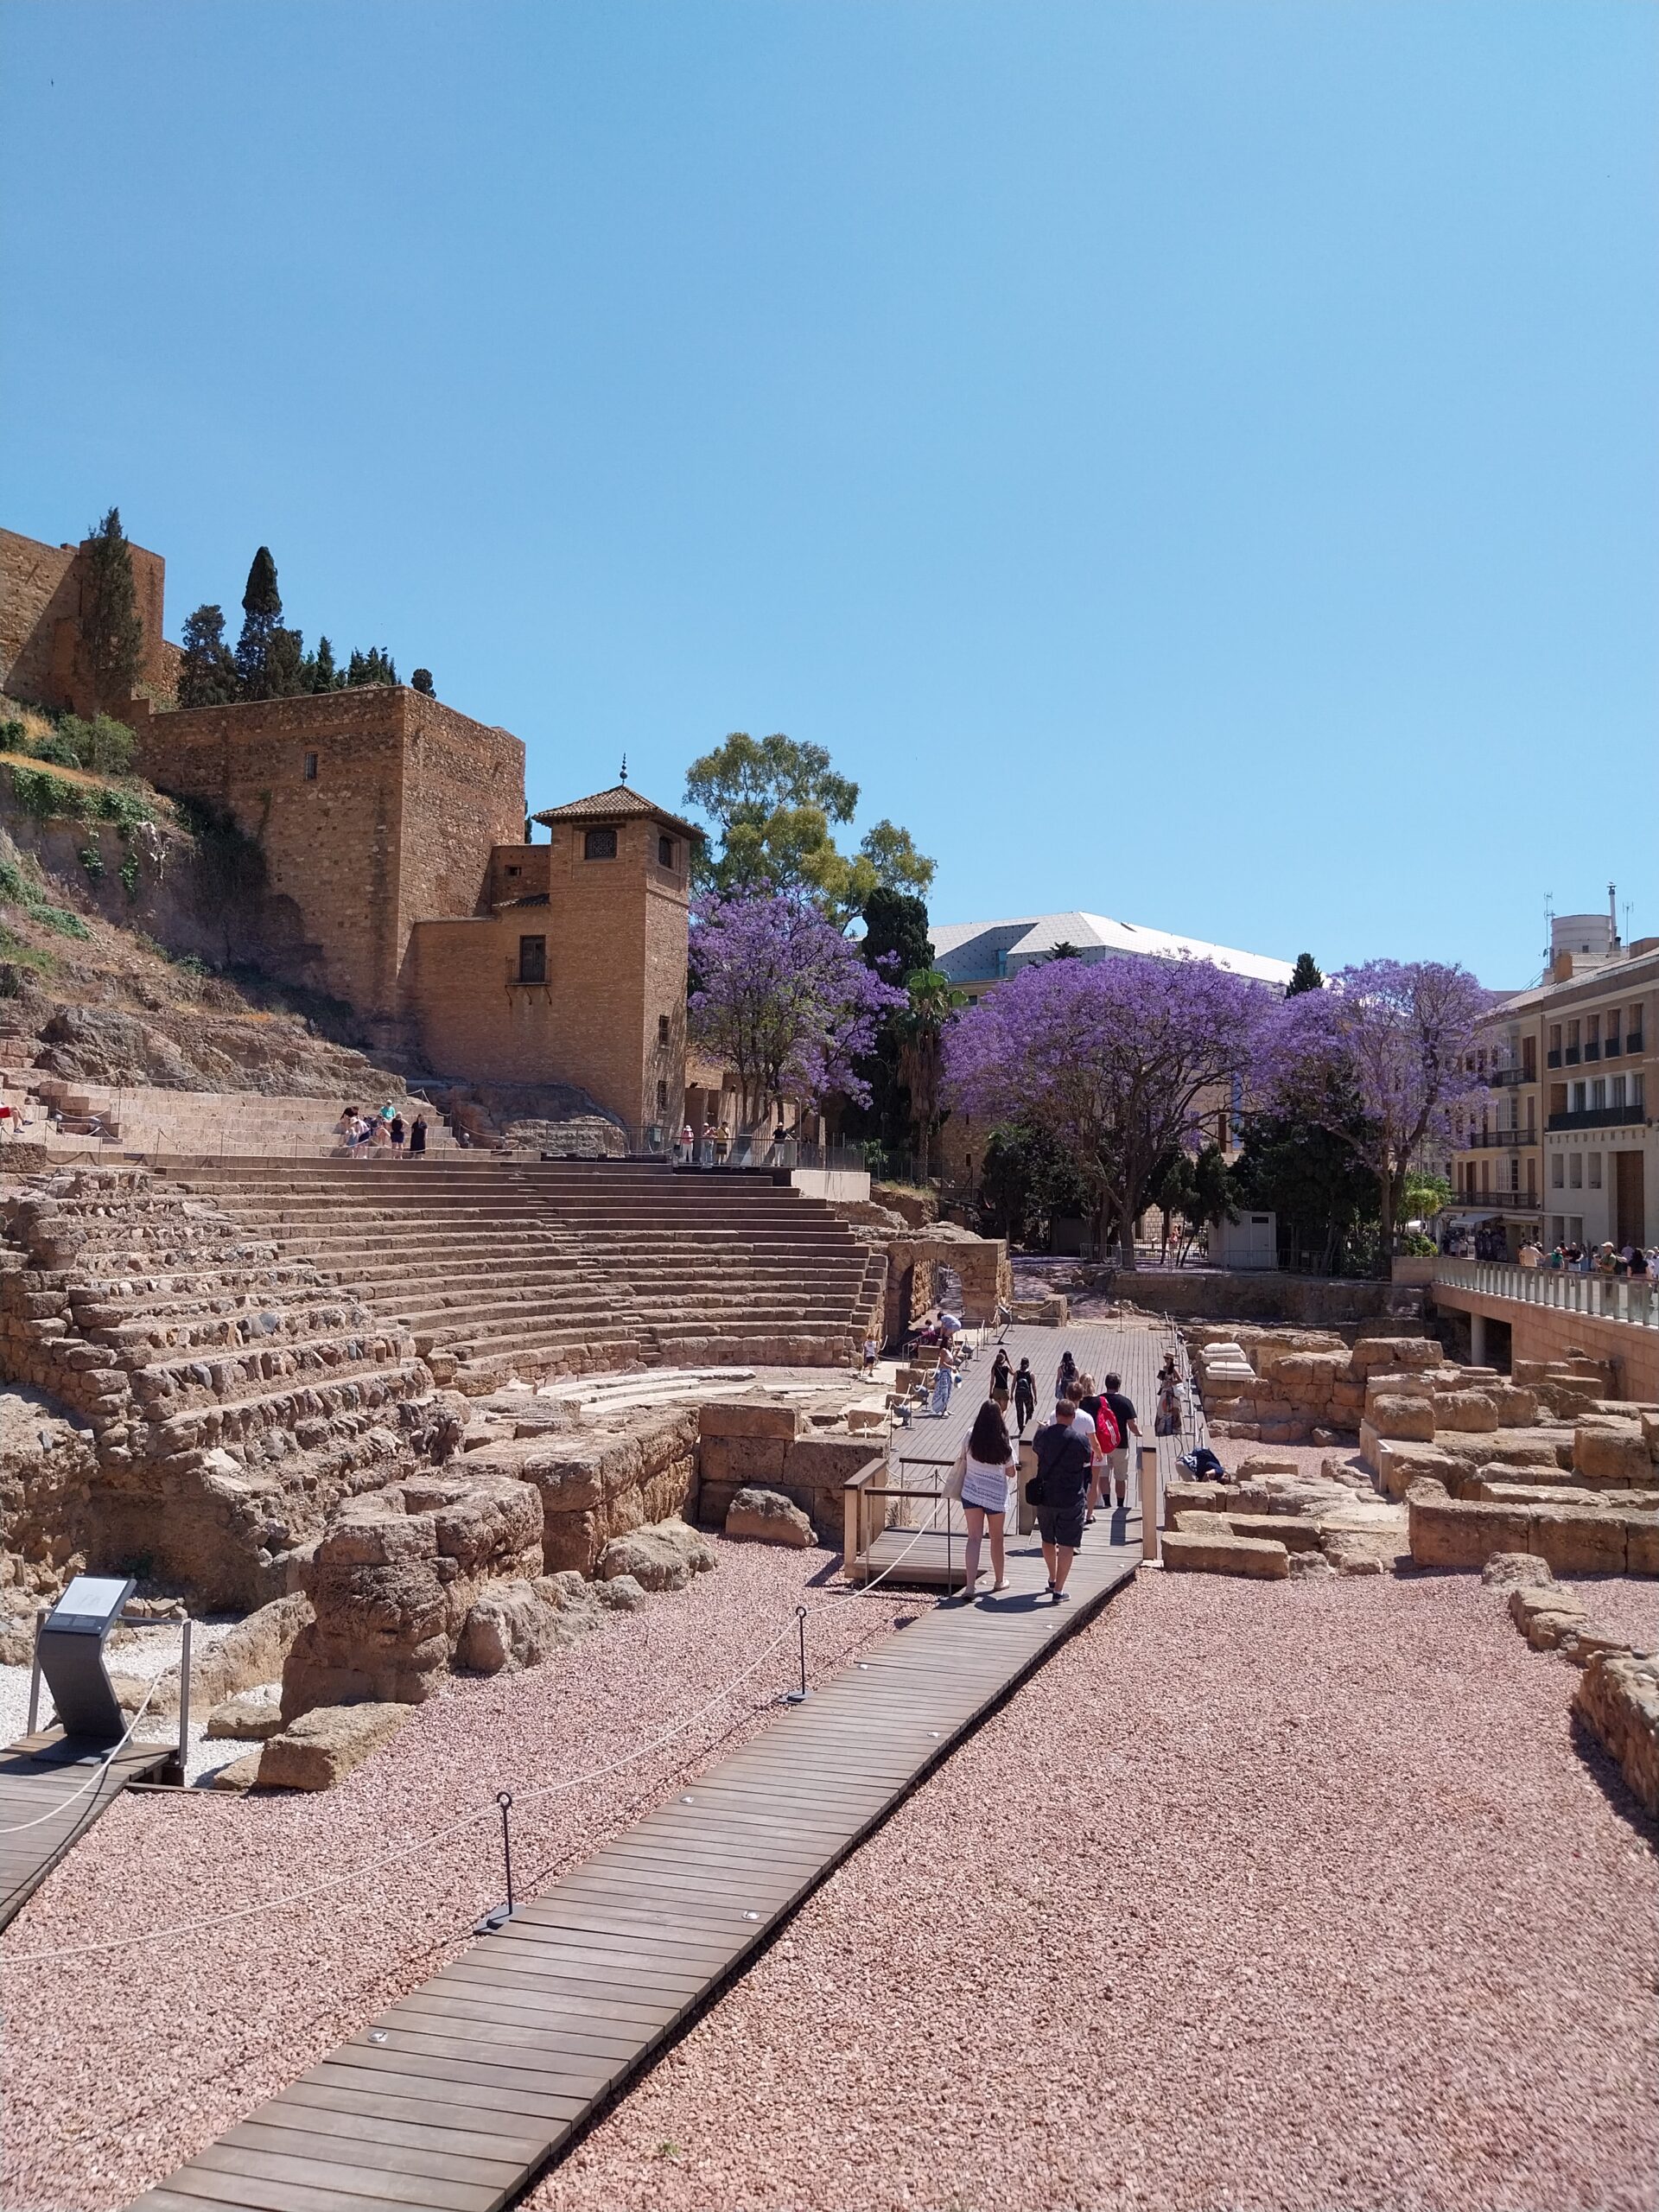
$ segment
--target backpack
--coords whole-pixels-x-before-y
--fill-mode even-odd
[[[1104,1454],[1119,1449],[1122,1440],[1116,1416],[1103,1395],[1098,1406],[1095,1419],[1096,1433],[1099,1450]]]

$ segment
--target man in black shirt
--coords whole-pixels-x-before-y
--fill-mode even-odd
[[[1116,1421],[1120,1440],[1118,1447],[1109,1455],[1103,1478],[1103,1491],[1108,1510],[1114,1510],[1114,1489],[1116,1506],[1127,1510],[1127,1496],[1131,1459],[1131,1438],[1141,1438],[1134,1403],[1122,1390],[1122,1377],[1115,1372],[1105,1376],[1104,1399]]]
[[[1091,1478],[1092,1456],[1089,1446],[1073,1426],[1076,1409],[1072,1402],[1063,1398],[1057,1404],[1052,1421],[1037,1430],[1033,1440],[1038,1465],[1038,1522],[1051,1599],[1056,1605],[1065,1599],[1065,1586],[1076,1550],[1082,1541],[1085,1501]]]

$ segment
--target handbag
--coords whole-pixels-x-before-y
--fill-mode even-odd
[[[1033,1508],[1040,1508],[1046,1502],[1045,1478],[1040,1471],[1027,1480],[1024,1489],[1025,1502]]]
[[[966,1448],[964,1447],[946,1478],[943,1495],[948,1500],[959,1502],[962,1497],[966,1461]]]

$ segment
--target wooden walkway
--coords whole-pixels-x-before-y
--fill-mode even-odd
[[[598,1852],[139,2200],[145,2211],[367,2212],[375,2204],[452,2212],[490,2212],[516,2197],[652,2057],[731,1980],[825,1877],[1135,1571],[1140,1550],[1097,1523],[1072,1570],[1070,1603],[1051,1604],[1035,1539],[1010,1542],[1008,1592],[977,1603],[941,1605],[877,1642],[863,1657],[615,1841]],[[1109,1349],[1141,1406],[1130,1331],[1015,1332],[1041,1340],[1047,1389],[1063,1341],[1079,1357]],[[975,1384],[939,1431],[971,1420],[990,1368],[988,1350],[969,1369]],[[1144,1335],[1148,1382],[1162,1344],[1147,1332]]]
[[[75,1747],[54,1727],[20,1739],[0,1752],[0,1930],[9,1924],[51,1870],[129,1783],[151,1777],[176,1757],[176,1746],[130,1744],[105,1765],[105,1751]]]

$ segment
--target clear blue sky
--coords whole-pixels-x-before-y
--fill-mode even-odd
[[[816,740],[938,860],[938,919],[1081,906],[1287,957],[1458,956],[1495,984],[1536,969],[1542,904],[1597,907],[1614,876],[1640,930],[1659,931],[1659,10],[1640,0],[976,3],[717,0],[100,5],[0,10],[2,523],[57,542],[118,501],[130,534],[167,556],[170,632],[202,599],[237,607],[254,546],[274,549],[290,621],[432,668],[441,697],[526,739],[537,805],[631,776],[671,804],[689,759],[735,728]]]

